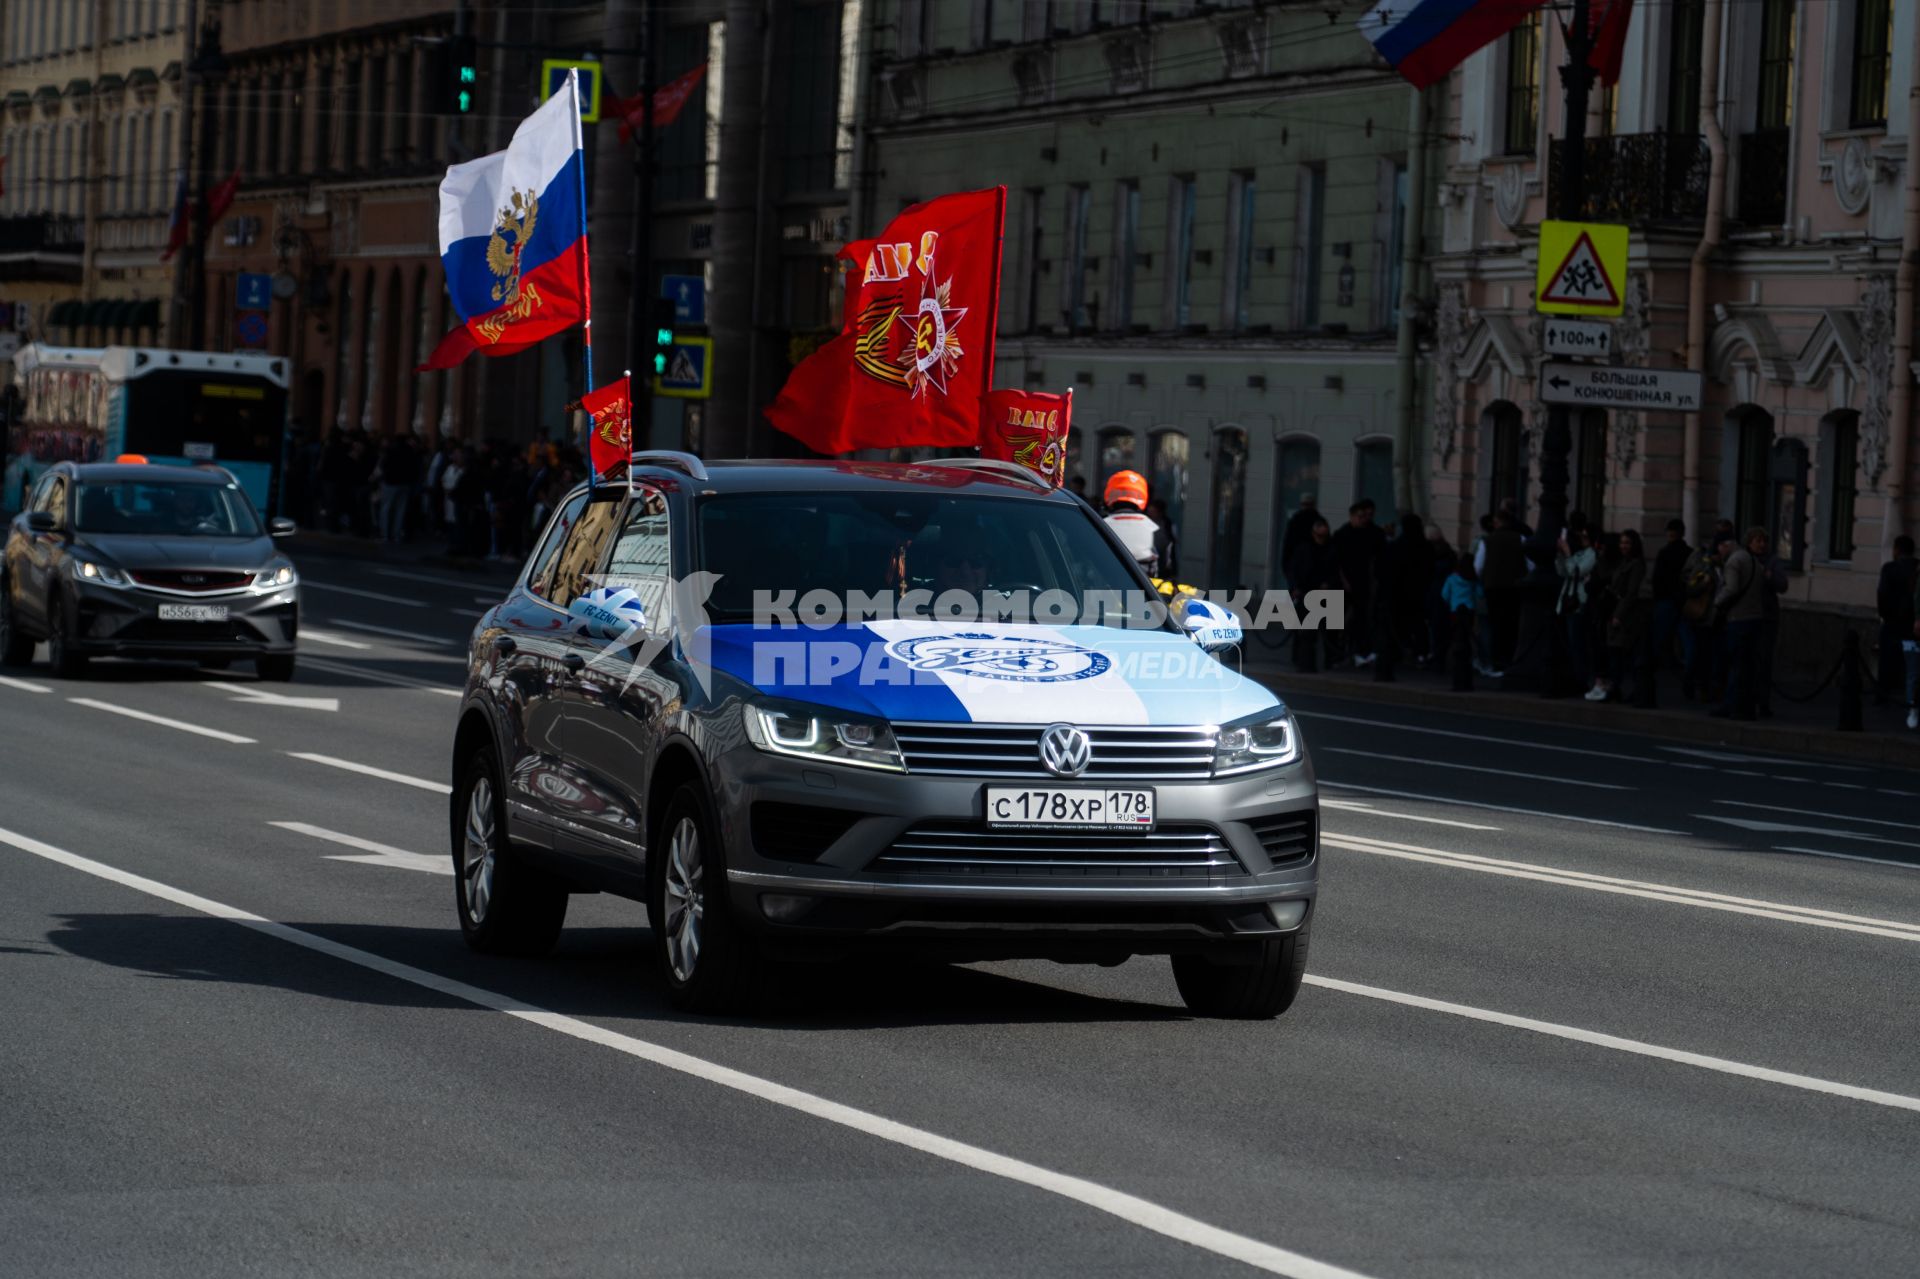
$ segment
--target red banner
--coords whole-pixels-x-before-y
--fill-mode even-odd
[[[874,240],[851,242],[838,256],[850,263],[842,332],[798,365],[765,415],[777,428],[824,455],[864,448],[915,446],[970,446],[978,443],[986,393],[990,385],[996,324],[1005,188],[948,195],[904,210]]]
[[[1071,411],[1071,391],[1064,395],[1003,389],[988,392],[979,445],[982,457],[1013,461],[1031,469],[1057,487],[1064,484]]]
[[[589,432],[591,465],[595,474],[604,476],[615,464],[628,462],[631,455],[631,406],[630,379],[626,376],[581,397],[580,407],[590,415],[591,423]]]
[[[667,84],[656,89],[653,95],[653,127],[657,130],[669,126],[675,121],[708,69],[708,64],[703,62]],[[625,99],[606,94],[602,98],[602,117],[611,116],[619,120],[618,135],[623,143],[644,126],[643,111],[646,95],[638,93]]]

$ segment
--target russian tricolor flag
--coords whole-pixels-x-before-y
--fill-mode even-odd
[[[449,296],[463,323],[443,338],[421,370],[453,367],[476,349],[489,356],[515,353],[584,320],[590,315],[582,142],[576,92],[555,93],[517,128],[507,150],[449,168],[440,186],[439,240]]]
[[[1382,57],[1404,78],[1420,89],[1437,82],[1477,50],[1508,32],[1530,13],[1544,6],[1544,0],[1379,0],[1359,22],[1360,29]]]

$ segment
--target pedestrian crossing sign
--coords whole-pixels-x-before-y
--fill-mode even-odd
[[[1546,221],[1540,224],[1539,257],[1536,285],[1536,309],[1545,314],[1619,316],[1624,310],[1623,292],[1629,245],[1629,229],[1623,225]]]
[[[664,372],[653,380],[654,394],[666,397],[700,399],[710,398],[712,393],[711,371],[713,342],[711,338],[674,334]]]

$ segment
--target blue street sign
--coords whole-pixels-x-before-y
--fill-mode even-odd
[[[244,311],[265,311],[271,308],[272,294],[272,275],[263,273],[242,273],[237,276],[237,309]]]
[[[700,399],[710,398],[712,390],[711,378],[713,340],[709,338],[675,335],[664,374],[654,378],[654,394],[675,398]]]
[[[267,315],[260,311],[250,310],[240,312],[237,321],[237,335],[241,345],[247,347],[264,347],[268,339],[268,326]]]
[[[661,296],[675,302],[675,324],[705,324],[705,285],[703,276],[671,274],[662,277]]]

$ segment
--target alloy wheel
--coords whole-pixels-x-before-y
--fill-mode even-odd
[[[684,983],[691,980],[698,962],[704,921],[704,872],[698,827],[689,815],[681,819],[674,829],[669,843],[664,886],[665,910],[664,929],[667,954],[675,980]]]
[[[490,778],[483,775],[475,779],[471,787],[465,829],[462,858],[462,873],[467,911],[473,924],[484,923],[492,895],[497,857],[497,837],[494,800]]]

